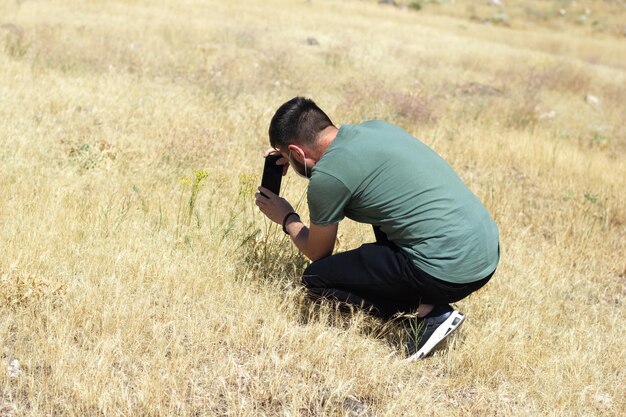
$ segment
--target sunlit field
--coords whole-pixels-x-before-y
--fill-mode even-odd
[[[354,0],[147,1],[1,0],[0,9],[0,416],[495,416],[626,415],[626,306],[626,5],[621,1],[503,1],[503,6],[467,1],[404,2],[405,7]],[[498,272],[486,287],[456,305],[468,318],[449,343],[425,361],[406,363],[397,329],[361,313],[341,314],[328,305],[313,305],[306,299],[298,279],[306,264],[277,225],[269,223],[253,203],[260,179],[269,121],[278,105],[298,94],[313,98],[338,125],[380,118],[399,125],[443,155],[488,208],[500,228],[502,255]],[[336,250],[343,251],[374,239],[370,226],[343,221]],[[284,194],[307,220],[306,181],[290,173],[283,183]]]

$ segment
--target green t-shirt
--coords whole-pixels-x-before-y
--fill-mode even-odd
[[[322,226],[337,223],[346,217],[356,221],[377,226],[397,245],[407,253],[417,267],[434,277],[448,282],[463,283],[480,280],[495,270],[499,259],[499,237],[498,228],[481,202],[466,186],[445,160],[424,144],[401,129],[383,121],[370,121],[357,125],[342,125],[334,140],[313,168],[307,193],[311,223]]]

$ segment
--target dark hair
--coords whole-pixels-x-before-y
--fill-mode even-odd
[[[270,122],[269,133],[270,145],[276,149],[284,148],[288,145],[294,143],[312,145],[321,131],[330,126],[334,126],[329,117],[317,106],[313,100],[302,97],[296,97],[281,105],[278,109]]]

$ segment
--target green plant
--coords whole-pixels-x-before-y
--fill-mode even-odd
[[[208,172],[200,170],[195,170],[191,185],[191,192],[187,206],[187,211],[186,222],[188,226],[191,222],[191,219],[193,215],[196,204],[196,200],[200,189],[203,185],[204,180],[208,177]]]
[[[591,193],[585,193],[584,196],[585,200],[590,202],[594,204],[598,202],[598,196]]]
[[[179,182],[182,186],[179,202],[179,209],[177,219],[177,224],[175,236],[177,241],[179,239],[182,226],[189,227],[195,213],[196,221],[196,225],[199,229],[201,225],[199,214],[195,212],[196,204],[199,191],[204,186],[204,182],[209,175],[207,171],[201,170],[193,170],[193,177],[180,177]],[[186,189],[190,189],[189,197],[185,205],[183,203],[183,198]],[[189,245],[189,240],[186,235],[185,240]]]
[[[291,242],[289,237],[283,233],[280,226],[264,217],[264,230],[256,226],[254,219],[248,221],[239,238],[241,242],[238,247],[244,260],[242,264],[242,269],[253,276],[265,279],[285,280],[290,281],[295,277],[299,277],[306,266],[308,261]],[[304,200],[305,192],[303,192],[294,207],[297,212]]]

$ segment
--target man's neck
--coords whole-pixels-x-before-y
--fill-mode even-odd
[[[319,138],[316,144],[317,145],[315,150],[316,156],[315,154],[316,160],[320,160],[322,156],[326,151],[328,147],[329,147],[336,137],[338,133],[338,129],[334,126],[329,126],[319,133]]]

